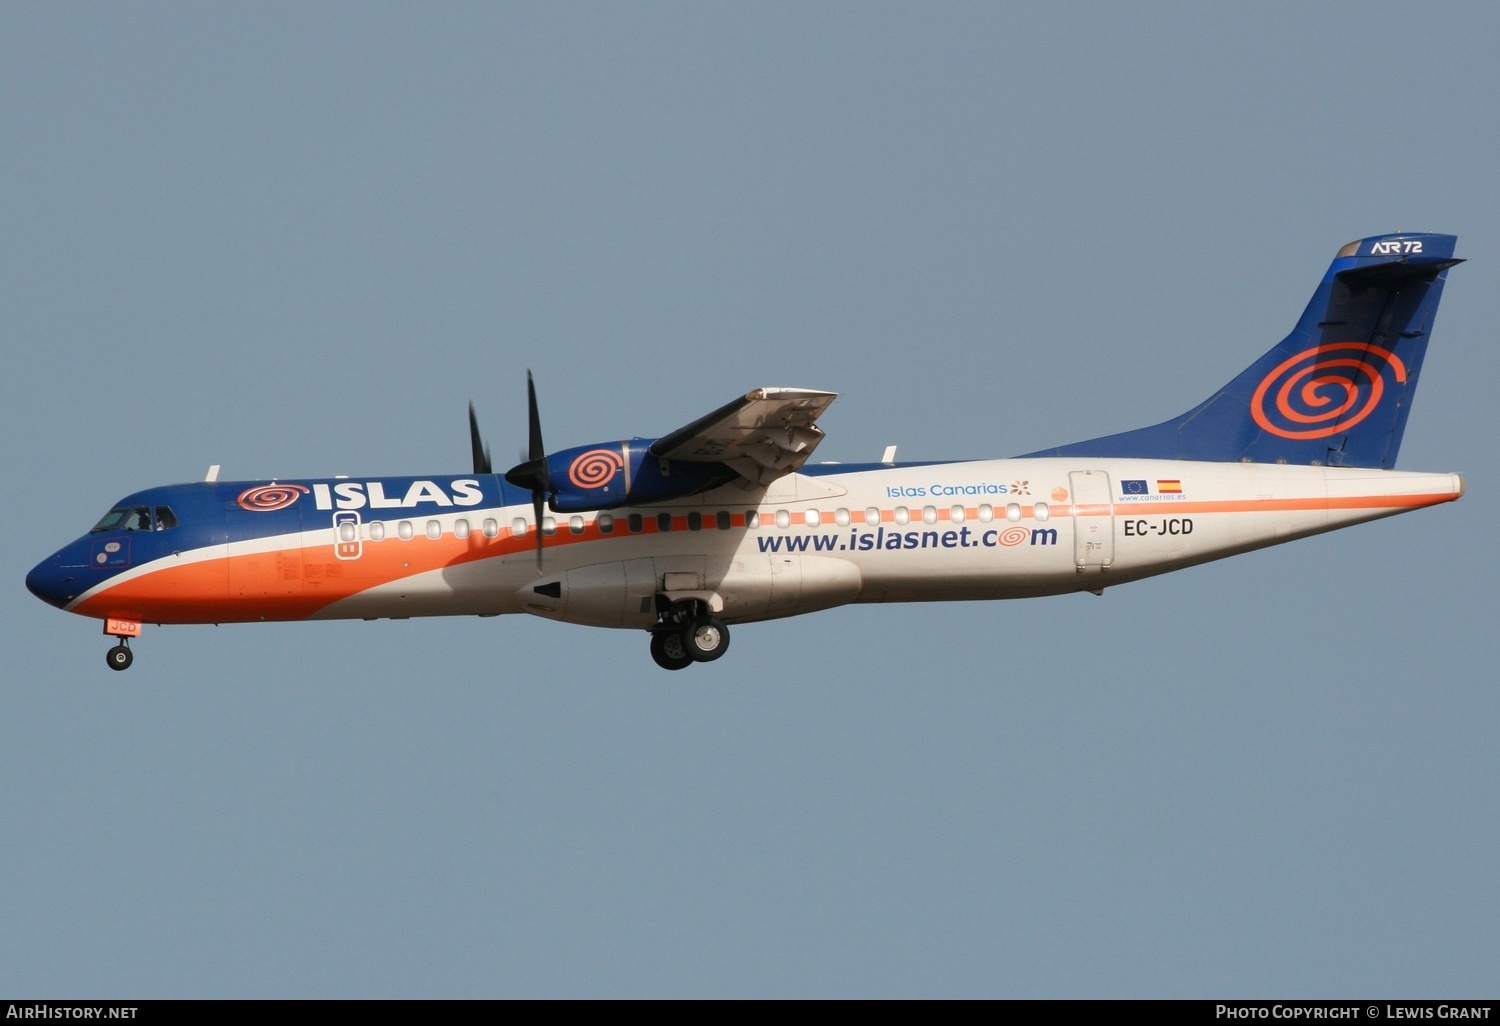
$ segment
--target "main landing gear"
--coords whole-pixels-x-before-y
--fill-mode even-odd
[[[663,607],[658,622],[651,630],[650,652],[657,665],[668,670],[680,670],[696,662],[708,662],[717,659],[727,651],[730,638],[727,626],[713,615],[701,601],[691,600]]]

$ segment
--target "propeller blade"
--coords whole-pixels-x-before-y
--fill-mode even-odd
[[[542,491],[533,492],[533,506],[535,526],[537,566],[539,573],[543,567],[543,532],[542,528],[544,511],[543,509],[544,499]]]
[[[483,444],[478,425],[474,406],[471,400],[468,411],[474,473],[478,475],[488,475],[494,473],[488,447]]]
[[[542,569],[543,553],[543,527],[544,507],[550,491],[550,481],[541,429],[539,410],[533,376],[528,369],[527,378],[528,412],[528,446],[526,458],[504,475],[506,481],[515,486],[531,492],[533,507],[538,569]]]
[[[533,461],[545,458],[546,453],[542,437],[538,405],[532,373],[528,369],[527,376],[529,440],[528,458]]]
[[[538,571],[542,570],[544,538],[543,534],[544,498],[551,489],[540,422],[539,407],[532,373],[528,368],[527,377],[528,407],[528,452],[531,464],[536,468],[535,475],[537,483],[533,490],[533,505],[536,530],[536,550]]]

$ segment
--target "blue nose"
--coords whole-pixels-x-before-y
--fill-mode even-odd
[[[61,556],[53,556],[34,567],[26,576],[26,586],[31,593],[43,601],[59,608],[65,607],[82,589],[78,586],[78,567],[62,566]]]

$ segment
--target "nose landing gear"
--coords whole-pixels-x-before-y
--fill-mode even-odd
[[[105,620],[103,633],[118,639],[118,643],[106,653],[106,663],[112,670],[121,671],[129,668],[133,661],[133,654],[128,646],[129,638],[141,636],[141,624],[136,621],[114,618]]]

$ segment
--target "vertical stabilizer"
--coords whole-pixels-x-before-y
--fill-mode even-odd
[[[1462,262],[1454,257],[1455,235],[1401,233],[1371,237],[1348,244],[1338,252],[1294,330],[1283,341],[1201,405],[1181,416],[1157,425],[1028,454],[1032,456],[1122,457],[1326,465],[1390,469],[1394,466],[1449,266]]]

